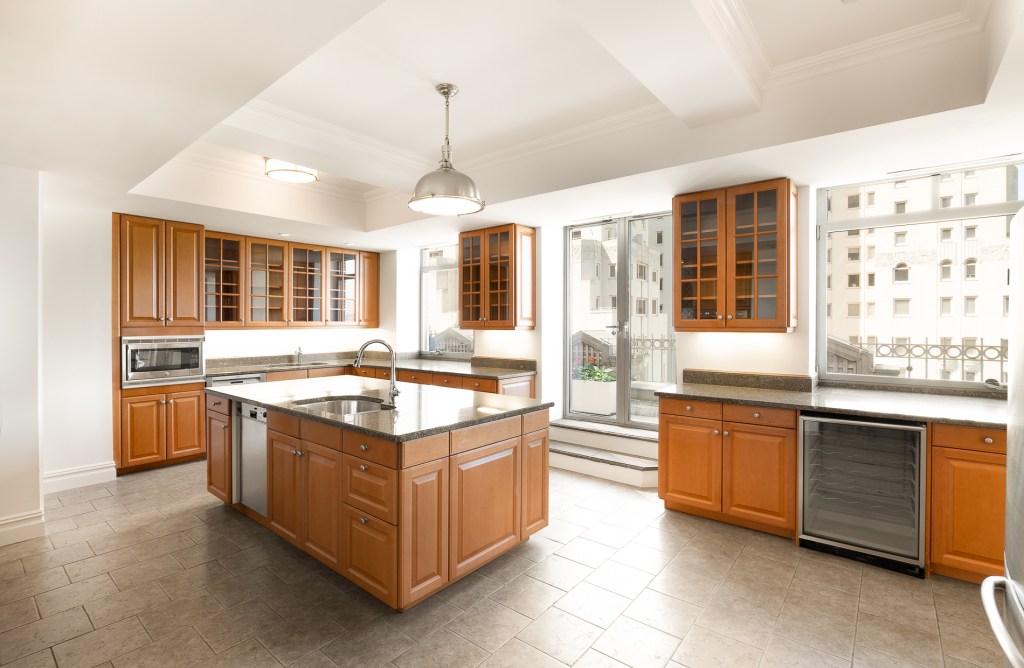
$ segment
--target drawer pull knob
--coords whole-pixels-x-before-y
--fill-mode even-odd
[[[369,448],[370,447],[365,444],[360,444],[359,449],[362,451],[368,451]]]
[[[729,436],[729,431],[725,430],[727,431],[723,431],[723,436]]]
[[[211,404],[214,406],[218,406],[221,405],[221,401],[217,400],[219,401],[215,401]]]
[[[291,453],[294,457],[295,456],[298,454],[297,450],[293,449]]]
[[[298,452],[297,450],[297,455],[301,457],[302,456],[304,456],[304,451],[299,450]]]
[[[761,417],[761,413],[759,412],[754,412],[753,415],[754,418],[759,418]]]
[[[712,431],[713,435],[719,435],[720,433],[721,432],[717,429],[716,429]]]
[[[359,465],[359,470],[364,472],[368,470],[368,466],[364,464],[360,464],[362,465]]]
[[[684,410],[691,411],[693,410],[693,407],[691,405],[687,405]]]
[[[228,429],[228,425],[224,424],[223,424],[219,427],[223,430],[224,430]]]
[[[360,517],[359,520],[360,524],[366,524],[368,520],[364,517]]]
[[[985,437],[984,439],[984,443],[987,444],[993,444],[994,442],[994,440],[990,437]]]

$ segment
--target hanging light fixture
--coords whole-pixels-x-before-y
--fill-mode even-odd
[[[439,168],[423,176],[416,184],[413,196],[408,203],[409,208],[420,213],[436,215],[459,215],[475,213],[481,211],[485,205],[473,180],[467,175],[456,170],[452,165],[449,138],[449,99],[458,93],[458,86],[448,83],[437,84],[436,89],[445,99],[445,136],[441,151],[441,159]]]
[[[307,183],[318,181],[319,177],[318,170],[281,160],[265,157],[265,175],[276,180],[289,183]]]

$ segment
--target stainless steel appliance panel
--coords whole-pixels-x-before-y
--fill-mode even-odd
[[[240,456],[237,470],[240,493],[240,502],[261,515],[266,516],[268,503],[267,496],[267,412],[265,408],[242,402],[241,407],[241,431]]]
[[[203,352],[204,336],[177,337],[145,336],[141,337],[121,337],[121,356],[122,388],[195,382],[204,381],[205,368]]]
[[[251,374],[239,374],[224,376],[219,376],[207,379],[206,384],[207,387],[218,387],[234,385],[258,383],[265,381],[265,374],[253,373]]]

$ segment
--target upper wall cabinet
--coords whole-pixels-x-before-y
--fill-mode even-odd
[[[380,257],[378,253],[363,251],[359,251],[359,275],[357,283],[359,292],[357,325],[361,327],[372,328],[379,327]]]
[[[207,328],[242,327],[245,312],[244,299],[246,294],[245,271],[246,244],[244,236],[208,231],[205,235],[204,278],[204,313]]]
[[[464,329],[533,329],[536,323],[535,286],[536,248],[536,229],[518,225],[504,225],[460,234],[459,251],[460,309],[460,327]]]
[[[288,284],[289,270],[288,265],[289,243],[266,239],[246,237],[247,257],[247,277],[246,320],[243,324],[248,327],[279,327],[288,325]]]
[[[325,322],[324,308],[325,296],[324,286],[325,278],[325,266],[326,248],[295,243],[289,243],[290,259],[290,315],[287,322],[291,326],[322,326]]]
[[[203,226],[120,214],[115,214],[119,237],[119,268],[120,324],[123,329],[182,327],[202,327],[204,322],[200,299],[201,287],[200,270],[203,260]]]
[[[673,273],[675,289],[674,324],[677,331],[722,331],[791,332],[796,324],[796,264],[795,259],[796,189],[787,178],[751,184],[678,196],[673,199],[674,235],[676,258]]]

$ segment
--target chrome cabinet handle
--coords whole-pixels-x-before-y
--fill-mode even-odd
[[[297,451],[298,450],[293,449],[291,453],[294,457],[295,456],[298,454]]]
[[[753,416],[755,418],[760,418],[762,413],[754,411]]]
[[[993,444],[994,442],[994,440],[990,437],[985,437],[982,441],[986,444]]]
[[[169,317],[165,319],[168,321],[172,321],[174,320],[173,317]]]
[[[717,429],[714,429],[712,433],[714,434],[712,435],[719,435],[720,433],[721,432]]]
[[[219,427],[223,430],[224,430],[228,429],[228,425],[224,424],[223,424]]]
[[[1024,659],[1008,631],[998,609],[995,597],[995,589],[999,587],[1005,590],[1010,584],[1005,576],[991,576],[984,579],[981,585],[981,597],[984,610],[994,634],[1004,653],[1011,668],[1024,668]]]
[[[221,401],[217,401],[212,402],[213,407],[214,406],[218,406],[221,405]]]
[[[364,472],[368,470],[368,466],[364,464],[360,464],[359,466],[359,470]]]
[[[160,400],[159,403],[161,405],[167,404],[165,400]]]
[[[364,444],[360,444],[359,449],[362,451],[367,451],[369,448],[370,447]]]
[[[304,456],[304,451],[299,450],[298,452],[297,450],[297,455],[301,457],[302,456]]]
[[[723,436],[729,436],[729,431],[725,430],[727,431],[723,431]]]
[[[168,401],[168,403],[173,405],[174,404],[174,400],[172,399]]]
[[[716,318],[719,320],[722,320],[723,318],[724,317],[720,314],[716,314]]]
[[[685,408],[686,411],[692,411],[693,409],[692,405],[687,405]]]
[[[727,319],[730,320],[734,319],[734,316],[732,314],[728,314],[730,315],[727,315]]]
[[[368,520],[364,517],[360,517],[359,520],[360,524],[366,524]]]

